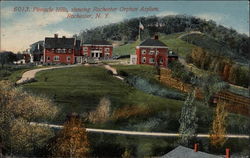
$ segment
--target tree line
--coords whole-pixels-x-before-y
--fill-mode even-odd
[[[10,51],[2,51],[4,52],[0,52],[0,60],[1,68],[5,67],[4,66],[4,65],[12,63],[15,61],[17,61],[24,58],[24,55],[19,53],[16,54]]]

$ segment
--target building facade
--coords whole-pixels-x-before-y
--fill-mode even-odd
[[[113,48],[112,44],[105,40],[93,40],[91,41],[87,41],[82,44],[81,49],[81,55],[84,57],[88,57],[101,59],[110,58],[112,57]]]
[[[80,41],[75,38],[67,38],[64,36],[61,38],[60,39],[56,33],[53,38],[46,37],[45,39],[44,50],[44,57],[43,55],[44,61],[45,63],[62,64],[60,63],[67,64],[74,64],[75,62],[75,56],[77,56],[79,54],[80,50]]]
[[[167,67],[168,63],[174,60],[178,60],[178,56],[167,47],[163,42],[159,41],[157,34],[154,38],[155,39],[148,39],[144,41],[138,46],[136,48],[137,64],[144,64],[158,66]]]
[[[31,63],[36,62],[41,62],[43,61],[44,45],[44,41],[40,41],[36,42],[30,45],[30,51],[29,51],[31,58]]]

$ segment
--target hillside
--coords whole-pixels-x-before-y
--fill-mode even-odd
[[[229,58],[239,63],[247,63],[250,61],[242,55],[238,55],[237,52],[238,51],[234,49],[230,49],[229,47],[225,42],[219,41],[207,35],[203,34],[188,34],[186,35],[181,37],[181,39],[191,44],[193,44],[202,48],[214,54],[214,55],[230,57]]]
[[[139,32],[138,26],[140,21],[143,25],[145,30],[141,30],[141,39],[143,40],[153,36],[156,33],[166,35],[171,35],[177,33],[177,35],[182,32],[199,31],[206,35],[206,38],[210,37],[208,41],[217,41],[215,42],[210,42],[206,45],[203,44],[198,46],[213,48],[217,51],[222,51],[223,55],[225,50],[233,57],[237,57],[241,59],[249,57],[249,47],[250,41],[248,36],[244,34],[239,33],[233,29],[218,25],[212,20],[208,21],[195,17],[184,15],[174,15],[176,16],[155,17],[157,16],[135,18],[112,24],[98,27],[89,30],[85,30],[79,33],[78,38],[83,40],[96,39],[104,39],[112,41],[121,41],[124,43],[130,43],[130,41],[137,41]],[[169,40],[165,43],[174,49],[181,49],[180,54],[183,55],[183,52],[189,51],[189,48],[183,47],[187,44],[180,40],[176,38],[173,40]],[[115,54],[132,54],[134,45],[125,44],[120,48],[115,48]],[[207,39],[201,41],[202,43],[207,42]],[[199,38],[195,35],[194,39]],[[220,47],[221,45],[226,47]],[[199,44],[196,42],[197,46]],[[199,39],[196,40],[199,41]]]
[[[198,47],[185,41],[178,37],[186,34],[186,32],[182,32],[180,33],[175,33],[167,35],[165,34],[159,34],[159,37],[162,42],[166,44],[169,48],[175,52],[177,52],[179,56],[184,57],[185,57],[186,54],[191,53],[192,49]],[[122,45],[114,48],[114,55],[124,55],[135,54],[135,47],[141,43],[137,40],[137,41]]]

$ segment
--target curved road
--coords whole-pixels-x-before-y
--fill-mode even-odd
[[[16,82],[16,84],[21,84],[26,82],[30,80],[35,78],[36,73],[44,70],[56,69],[63,68],[71,67],[80,66],[78,65],[67,65],[63,66],[56,66],[52,67],[40,68],[31,70],[24,72],[21,79]]]
[[[150,136],[167,137],[177,137],[180,135],[177,133],[170,133],[152,132],[146,132],[132,131],[118,130],[100,129],[86,128],[87,133],[88,132],[99,133],[116,134],[127,135],[132,135],[137,136],[135,135],[144,136]],[[31,125],[43,126],[47,127],[60,129],[64,127],[61,125],[55,125],[51,124],[43,123],[30,122]],[[243,135],[229,134],[224,137],[230,138],[234,138],[249,139],[249,135]],[[207,138],[211,136],[208,134],[198,134],[197,137],[203,138]]]
[[[21,84],[26,82],[30,80],[35,78],[36,73],[41,71],[53,69],[65,68],[72,67],[80,66],[82,64],[77,64],[75,65],[56,66],[52,67],[40,68],[27,71],[22,74],[22,78],[17,81],[16,84]],[[115,77],[121,80],[123,80],[125,79],[120,76],[118,76],[118,74],[115,68],[112,67],[108,65],[104,65],[104,68],[108,70],[112,71],[112,72],[114,76]]]

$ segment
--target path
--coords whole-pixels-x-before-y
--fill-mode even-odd
[[[150,136],[167,137],[177,137],[180,135],[177,133],[170,133],[152,132],[146,132],[132,131],[118,130],[100,129],[86,128],[87,133],[88,132],[99,133],[116,134],[126,135],[143,136]],[[38,123],[33,122],[29,123],[32,125],[43,126],[52,128],[56,128],[59,129],[64,127],[61,125],[57,125],[42,123]],[[234,138],[249,139],[249,135],[241,135],[229,134],[225,136],[228,138]],[[198,134],[197,137],[204,138],[208,138],[209,136],[209,134]]]
[[[124,78],[120,76],[118,76],[117,70],[109,65],[104,65],[104,68],[108,70],[112,71],[112,72],[114,76],[115,77],[121,80],[124,80]]]
[[[63,66],[56,66],[52,67],[40,68],[27,71],[24,73],[23,74],[21,79],[16,82],[16,84],[21,84],[26,82],[30,80],[35,78],[36,73],[42,71],[46,70],[55,69],[64,68],[71,67],[80,66],[78,65],[67,65]]]
[[[187,35],[194,34],[204,34],[202,32],[198,31],[190,31],[190,32],[183,34],[178,37],[180,39],[185,36]]]

